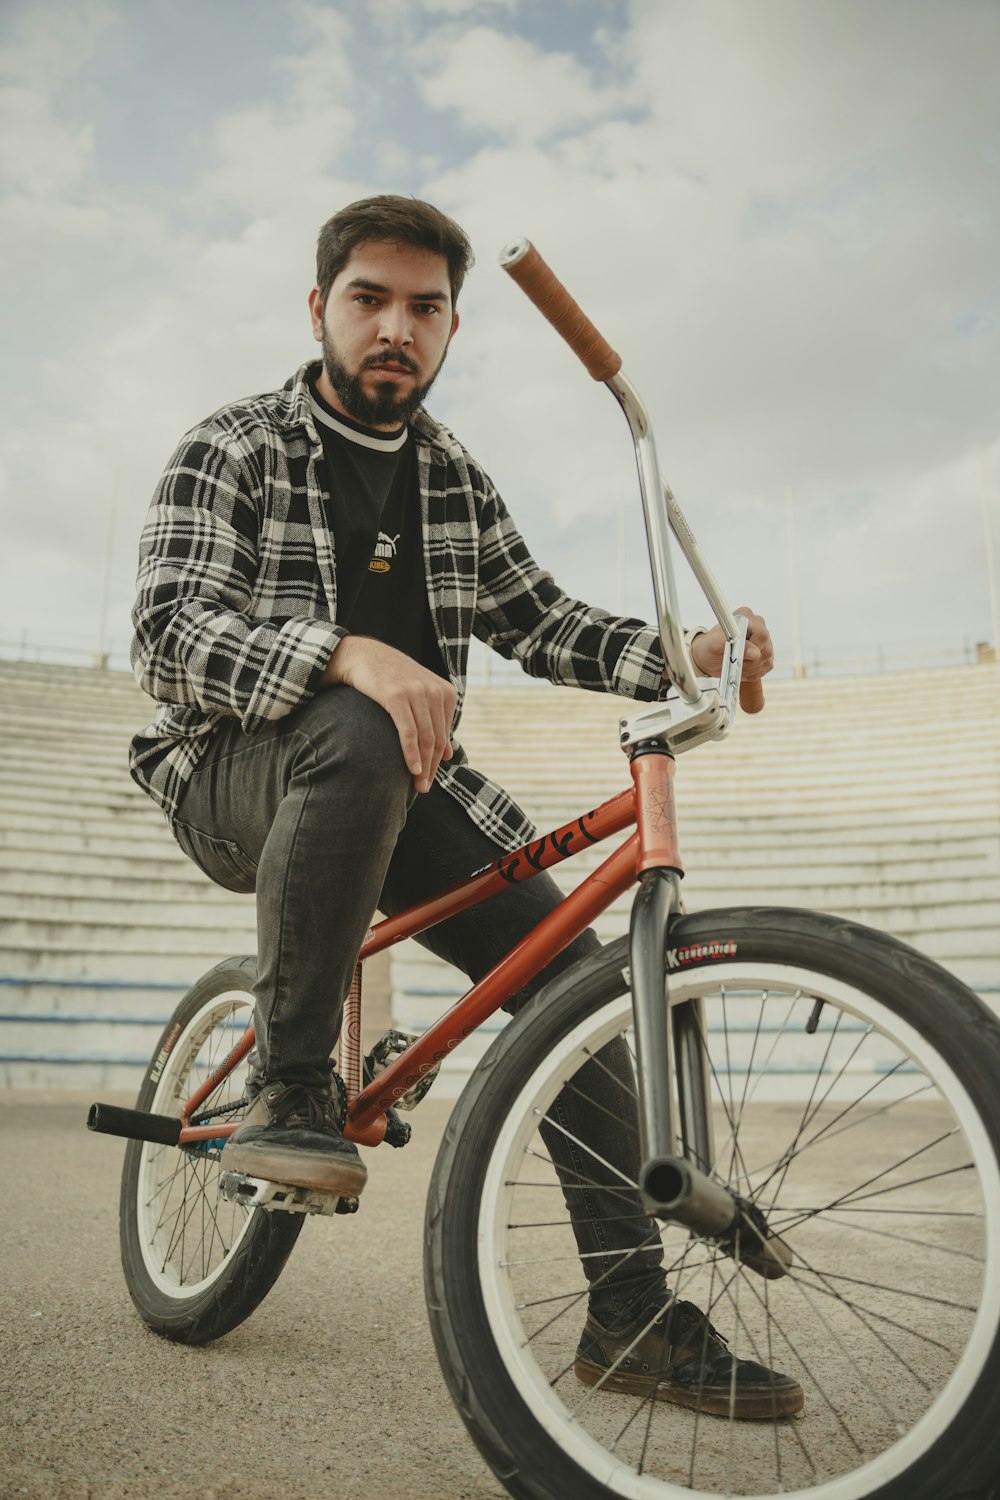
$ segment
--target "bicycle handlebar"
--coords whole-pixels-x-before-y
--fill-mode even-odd
[[[500,264],[556,329],[577,355],[595,380],[607,381],[620,371],[622,360],[565,288],[529,240],[522,238],[512,242],[501,251]]]
[[[598,330],[528,239],[522,237],[507,244],[500,253],[500,264],[569,345],[594,379],[606,382],[624,408],[633,431],[647,520],[661,637],[671,676],[688,702],[697,700],[698,691],[688,647],[680,639],[673,606],[674,588],[662,521],[650,528],[650,490],[661,491],[650,429],[637,395],[621,373],[622,359]],[[676,531],[679,520],[686,535],[681,535],[685,553],[731,642],[735,636],[735,623],[676,503],[666,489],[668,522]],[[765,704],[761,681],[740,681],[739,704],[747,714],[759,712]],[[662,507],[664,496],[658,493],[655,503]],[[656,485],[645,482],[656,475]]]

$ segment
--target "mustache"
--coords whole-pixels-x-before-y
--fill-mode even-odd
[[[375,369],[386,364],[392,364],[404,368],[415,375],[419,375],[419,365],[410,357],[401,351],[374,356],[369,356],[363,361],[362,368],[369,369]]]

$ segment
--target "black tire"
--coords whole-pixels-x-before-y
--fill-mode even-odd
[[[129,1140],[124,1161],[120,1203],[120,1239],[123,1268],[130,1295],[143,1320],[162,1337],[189,1344],[204,1344],[230,1331],[250,1315],[274,1284],[302,1228],[302,1215],[249,1208],[217,1199],[220,1148],[213,1144],[185,1149]],[[138,1096],[136,1109],[179,1117],[183,1103],[229,1052],[252,1019],[255,959],[229,958],[208,973],[184,996],[162,1034]],[[206,1100],[200,1114],[216,1109],[226,1121],[240,1120],[247,1067],[245,1060]]]
[[[579,1383],[572,1367],[588,1292],[559,1184],[536,1132],[561,1087],[577,1087],[595,1053],[632,1024],[625,939],[556,980],[502,1032],[474,1072],[449,1122],[432,1181],[426,1224],[425,1280],[433,1334],[446,1383],[476,1444],[509,1493],[521,1500],[690,1500],[691,1495],[809,1496],[809,1500],[939,1500],[986,1491],[1000,1467],[1000,1023],[972,993],[934,963],[888,937],[844,921],[800,911],[738,908],[679,917],[669,961],[669,996],[675,1006],[704,999],[716,1129],[713,1173],[755,1199],[795,1252],[797,1262],[785,1278],[768,1282],[678,1226],[658,1226],[674,1291],[702,1306],[739,1354],[795,1375],[805,1391],[805,1410],[793,1420],[738,1422]],[[814,1076],[811,1096],[789,1069],[805,1065]],[[815,1031],[805,1029],[819,999],[824,1002]]]

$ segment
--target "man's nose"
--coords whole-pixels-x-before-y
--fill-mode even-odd
[[[383,307],[379,334],[380,340],[395,348],[400,348],[412,343],[412,326],[409,311],[405,306],[387,305]]]

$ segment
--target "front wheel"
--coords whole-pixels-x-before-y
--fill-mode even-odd
[[[672,931],[667,990],[675,1016],[687,1014],[703,1067],[686,1058],[687,1090],[700,1071],[711,1099],[711,1127],[698,1136],[713,1176],[754,1203],[796,1256],[788,1275],[768,1281],[678,1225],[649,1224],[643,1254],[660,1253],[668,1286],[708,1314],[735,1354],[796,1377],[805,1393],[804,1411],[790,1420],[737,1421],[669,1404],[653,1379],[634,1392],[626,1379],[583,1383],[574,1363],[589,1301],[602,1279],[614,1278],[636,1250],[634,1184],[619,1191],[620,1217],[601,1220],[603,1253],[584,1272],[566,1203],[608,1182],[608,1155],[577,1130],[582,1166],[560,1182],[551,1153],[569,1098],[590,1100],[596,1141],[614,1073],[621,1149],[636,1163],[631,1001],[624,939],[556,981],[501,1034],[472,1077],[450,1121],[436,1167],[428,1206],[426,1278],[433,1333],[446,1380],[472,1436],[511,1494],[524,1500],[690,1500],[690,1496],[798,1496],[812,1500],[938,1500],[983,1494],[997,1475],[1000,1415],[1000,1023],[966,988],[930,961],[883,934],[809,912],[739,909],[684,916]]]
[[[179,1148],[132,1140],[126,1148],[120,1200],[120,1237],[123,1268],[130,1295],[141,1316],[154,1331],[172,1340],[199,1345],[225,1334],[249,1316],[270,1289],[284,1265],[302,1226],[302,1215],[251,1208],[217,1198],[222,1138]],[[253,1020],[255,961],[236,958],[220,963],[188,992],[167,1024],[141,1086],[136,1109],[157,1114],[179,1116],[184,1103],[229,1054]],[[198,1117],[232,1124],[244,1117],[247,1062],[245,1058],[205,1100]]]

